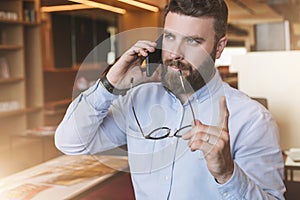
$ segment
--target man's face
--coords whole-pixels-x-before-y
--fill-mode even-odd
[[[218,43],[215,43],[214,19],[206,17],[192,17],[169,12],[166,17],[165,21],[162,51],[162,57],[164,65],[162,81],[165,86],[175,93],[182,93],[183,89],[179,80],[179,70],[181,71],[184,78],[186,88],[188,92],[192,92],[200,88],[211,79],[214,73],[214,64],[215,58],[219,58],[222,48],[220,52],[218,48]],[[224,39],[225,43],[226,45],[226,39]]]

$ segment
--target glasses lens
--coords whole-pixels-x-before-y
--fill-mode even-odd
[[[175,137],[182,137],[182,135],[186,133],[192,129],[192,126],[190,125],[186,125],[188,126],[185,126],[176,131],[174,134]]]
[[[146,138],[151,139],[161,139],[165,138],[169,136],[170,130],[168,127],[160,127],[162,128],[158,128],[154,130],[148,135],[147,134]]]

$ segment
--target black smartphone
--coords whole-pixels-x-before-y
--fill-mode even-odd
[[[157,68],[162,62],[162,56],[161,58],[162,49],[162,45],[163,35],[161,35],[156,41],[157,45],[155,51],[151,53],[150,52],[146,58],[146,75],[147,77],[151,77],[154,72]]]

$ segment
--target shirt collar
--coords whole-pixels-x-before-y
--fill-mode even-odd
[[[195,92],[190,98],[190,100],[194,100],[192,99],[196,98],[201,102],[214,95],[222,86],[222,80],[218,71],[217,69],[212,79],[204,86]]]

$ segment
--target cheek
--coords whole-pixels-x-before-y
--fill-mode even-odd
[[[186,53],[185,60],[188,62],[193,66],[196,67],[200,66],[207,58],[209,55],[205,50],[201,49],[194,49],[188,52],[191,52],[187,54]]]
[[[163,63],[167,60],[170,59],[171,55],[170,57],[170,52],[165,50],[162,50],[162,56],[161,54]]]
[[[162,56],[163,60],[167,57],[167,53],[168,55],[167,51],[163,50],[162,51]]]

